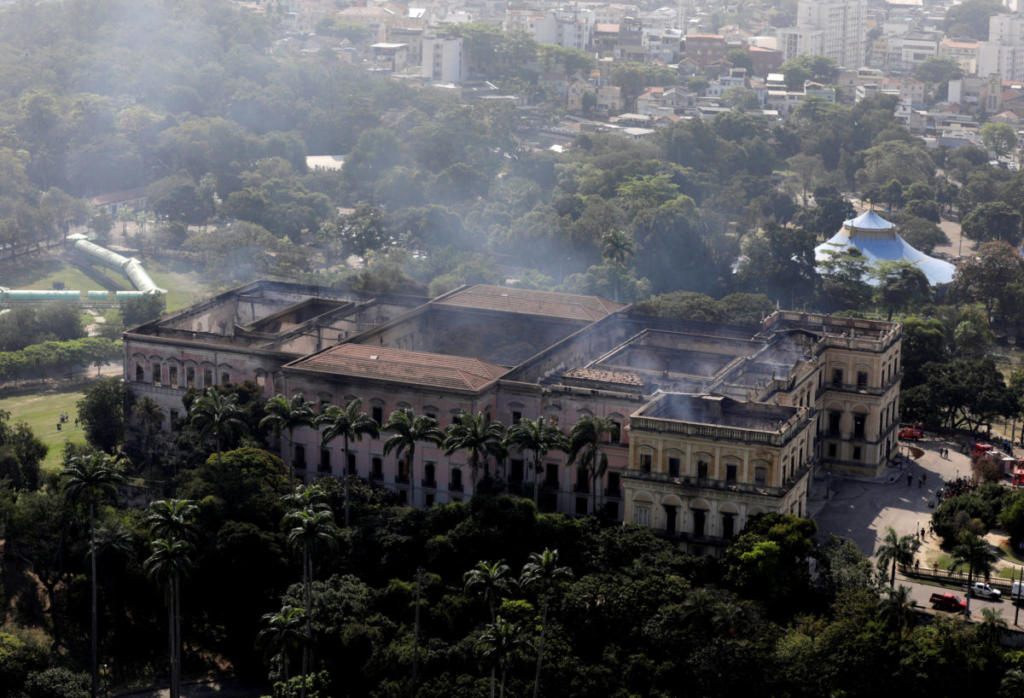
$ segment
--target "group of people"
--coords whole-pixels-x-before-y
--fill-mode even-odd
[[[56,427],[58,431],[62,431],[62,425],[68,422],[70,418],[69,414],[65,412],[59,414],[59,420],[57,423]],[[79,419],[75,416],[74,422],[74,426],[77,428],[79,424]]]
[[[940,500],[944,500],[957,495],[962,494],[974,488],[974,484],[971,479],[964,477],[958,477],[956,479],[946,482],[937,494]]]

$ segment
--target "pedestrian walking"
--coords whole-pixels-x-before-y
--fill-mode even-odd
[[[926,536],[926,533],[924,528],[922,528],[920,534],[921,532],[921,539],[924,540]]]

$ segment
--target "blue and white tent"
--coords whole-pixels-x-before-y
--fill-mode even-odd
[[[819,264],[829,259],[830,253],[840,252],[851,247],[857,248],[872,266],[879,261],[892,261],[903,260],[915,264],[925,275],[931,285],[950,283],[953,279],[955,268],[953,264],[924,254],[905,241],[896,231],[896,225],[880,217],[874,210],[869,210],[854,218],[844,222],[841,230],[825,242],[815,248],[815,259]],[[872,284],[878,283],[873,279],[865,279]]]

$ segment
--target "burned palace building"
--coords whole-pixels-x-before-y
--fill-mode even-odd
[[[166,411],[168,429],[182,415],[185,390],[252,380],[268,396],[300,394],[314,403],[343,405],[356,396],[379,423],[400,407],[432,416],[445,428],[459,413],[481,413],[506,425],[543,415],[567,431],[586,414],[608,418],[614,424],[604,448],[609,466],[597,485],[561,452],[548,453],[540,473],[531,471],[532,454],[512,451],[506,463],[489,463],[507,490],[532,497],[536,478],[541,510],[583,515],[600,508],[613,517],[656,528],[695,552],[716,552],[757,513],[776,511],[803,515],[814,468],[872,476],[882,471],[895,451],[899,388],[901,327],[893,323],[776,310],[757,327],[646,317],[629,306],[597,297],[482,285],[463,287],[433,299],[398,295],[376,295],[278,282],[255,282],[124,333],[124,377],[131,396],[150,396]],[[418,446],[411,464],[383,454],[385,435],[350,445],[348,462],[343,463],[341,443],[324,446],[316,429],[299,428],[293,445],[283,438],[279,448],[287,463],[306,478],[347,472],[397,492],[401,501],[420,508],[471,497],[476,480],[462,451],[450,455],[428,443]]]

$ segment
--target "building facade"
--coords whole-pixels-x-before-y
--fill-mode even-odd
[[[124,333],[125,382],[132,398],[151,397],[163,408],[169,429],[182,417],[185,391],[252,380],[266,396],[299,394],[321,406],[361,399],[365,411],[382,424],[396,408],[431,415],[445,428],[461,413],[479,413],[505,424],[542,416],[568,432],[582,416],[597,415],[614,425],[602,447],[609,466],[595,484],[561,452],[549,453],[536,474],[530,467],[532,454],[512,452],[506,462],[490,462],[489,469],[509,492],[529,495],[537,485],[541,510],[583,515],[599,507],[609,516],[647,525],[707,551],[741,530],[750,516],[769,510],[804,514],[812,466],[874,476],[885,468],[894,450],[898,406],[900,326],[891,323],[777,311],[757,326],[715,324],[642,316],[630,307],[596,297],[489,286],[465,287],[431,300],[410,296],[378,296],[277,282],[257,282]],[[317,429],[300,428],[279,446],[289,465],[307,477],[350,473],[396,491],[402,501],[420,508],[470,497],[482,473],[472,471],[464,455],[421,444],[411,464],[383,454],[384,436],[351,444],[346,463],[339,443],[323,444]]]

